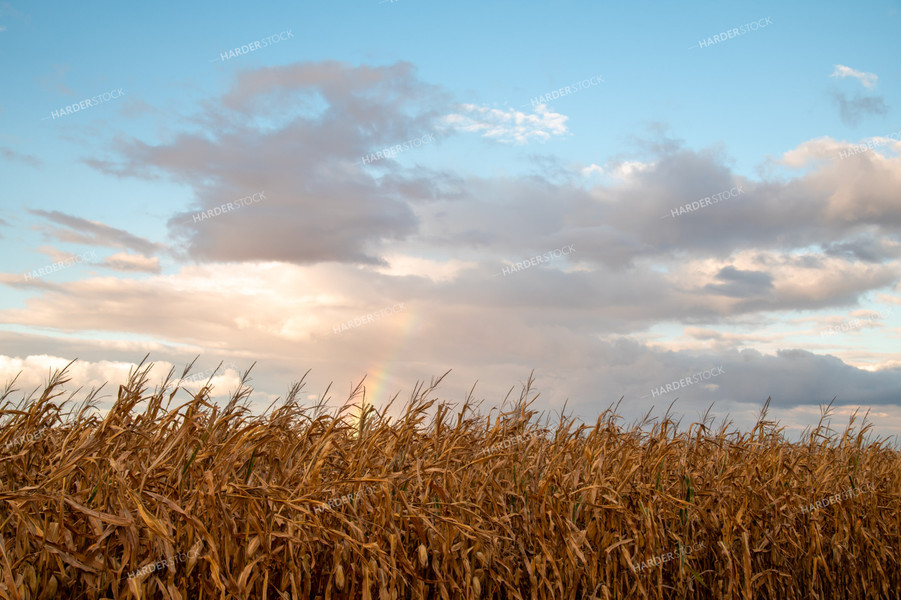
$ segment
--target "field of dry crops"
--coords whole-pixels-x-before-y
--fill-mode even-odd
[[[681,429],[668,417],[625,427],[611,410],[589,426],[566,419],[550,427],[537,417],[529,384],[505,411],[480,414],[471,399],[456,407],[437,401],[437,381],[417,387],[398,418],[389,419],[387,406],[356,419],[357,389],[341,411],[299,402],[303,380],[261,416],[245,407],[251,391],[244,381],[225,407],[210,403],[208,388],[192,395],[180,388],[174,373],[154,387],[144,364],[120,387],[106,416],[95,410],[99,395],[68,390],[66,370],[52,374],[44,390],[18,396],[13,384],[0,393],[0,591],[2,598],[212,598],[492,598],[551,599],[612,598],[898,598],[901,579],[901,455],[853,421],[842,434],[821,425],[793,444],[763,414],[754,431],[742,433],[706,421]]]

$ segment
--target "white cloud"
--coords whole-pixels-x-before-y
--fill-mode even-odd
[[[569,133],[566,126],[567,116],[550,111],[544,104],[536,105],[534,113],[529,114],[513,109],[503,110],[463,103],[461,112],[451,114],[445,117],[445,122],[452,127],[463,131],[481,133],[483,137],[505,143],[524,144],[535,138],[546,142],[553,135],[561,136]]]
[[[612,173],[621,179],[628,179],[642,172],[653,168],[655,163],[626,160],[615,165]]]
[[[886,136],[875,136],[862,139],[856,142],[839,141],[826,136],[805,141],[785,152],[776,162],[789,167],[800,169],[810,166],[814,166],[823,161],[841,161],[845,158],[855,157],[852,162],[865,159],[874,163],[892,164],[892,157],[889,153],[901,154],[901,142]]]
[[[46,385],[50,374],[66,367],[66,377],[69,381],[61,388],[69,392],[82,390],[71,397],[68,392],[59,399],[70,399],[66,410],[76,409],[92,389],[104,388],[96,397],[98,410],[102,418],[115,400],[117,386],[126,382],[130,373],[138,366],[136,362],[107,360],[76,360],[48,354],[13,356],[0,354],[0,387],[15,380],[14,391],[6,400],[15,403],[35,392],[39,395]],[[155,359],[152,355],[148,364],[152,367],[149,372],[150,390],[161,382],[174,367],[174,379],[170,380],[191,393],[196,393],[209,381],[212,388],[211,398],[222,400],[239,385],[243,368],[230,362],[223,364],[210,380],[217,363],[206,369],[193,368],[185,379],[179,380],[184,365]],[[254,397],[256,403],[265,405],[276,397],[256,390]]]
[[[105,258],[102,265],[114,270],[130,272],[139,272],[160,273],[160,266],[158,257],[146,257],[142,255],[120,252]]]
[[[44,355],[29,355],[24,357],[0,355],[0,381],[3,385],[15,379],[14,389],[20,390],[18,394],[13,394],[9,399],[15,402],[22,396],[35,389],[42,389],[46,384],[50,373],[61,369],[71,362],[70,358],[42,354]],[[105,360],[94,362],[80,360],[71,365],[66,372],[71,380],[66,389],[76,389],[81,387],[85,390],[98,388],[108,382],[123,383],[127,378],[130,370],[135,366],[131,363]],[[169,362],[161,361],[155,363],[152,374],[157,377],[166,373],[171,366]],[[79,396],[77,400],[81,400],[84,396]]]
[[[843,65],[835,65],[835,68],[830,77],[840,78],[853,77],[859,80],[863,86],[869,89],[873,88],[878,80],[878,76],[874,73],[862,72]]]
[[[451,281],[464,269],[473,269],[478,267],[478,263],[474,261],[464,261],[456,259],[446,260],[435,260],[412,256],[400,255],[389,255],[385,257],[389,264],[389,267],[380,267],[375,270],[382,274],[392,276],[415,276],[427,278],[434,282]]]

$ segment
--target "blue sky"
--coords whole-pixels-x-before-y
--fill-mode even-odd
[[[367,378],[372,402],[453,368],[446,393],[454,398],[478,379],[489,404],[535,368],[546,409],[568,405],[589,420],[622,396],[627,417],[646,413],[650,389],[723,364],[725,374],[667,395],[690,417],[712,404],[744,424],[770,394],[781,419],[797,430],[818,417],[818,404],[836,397],[841,411],[872,408],[886,433],[901,433],[898,286],[901,165],[899,161],[899,3],[734,3],[654,4],[395,2],[156,5],[0,3],[0,177],[5,183],[0,229],[0,375],[38,381],[49,365],[79,357],[81,384],[111,378],[148,352],[160,365],[181,364],[199,354],[199,366],[258,362],[256,381],[262,405],[285,391],[291,378],[313,367],[313,387]],[[332,328],[400,301],[409,308],[337,335]],[[424,135],[433,141],[366,166],[361,157]],[[497,277],[503,267],[571,245],[575,253]],[[267,198],[193,224],[193,216],[259,192]],[[664,219],[670,209],[741,187],[735,197]],[[50,112],[117,89],[123,95],[55,119]],[[279,42],[222,62],[220,53],[281,33]],[[536,107],[530,100],[584,81],[584,87]],[[719,40],[719,33],[753,23],[752,30]],[[57,263],[67,266],[34,278],[37,270]]]

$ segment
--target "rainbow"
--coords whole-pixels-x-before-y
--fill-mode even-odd
[[[408,348],[412,333],[421,320],[420,310],[415,306],[411,308],[406,305],[404,309],[387,321],[399,320],[398,331],[382,348],[384,348],[381,359],[374,361],[374,365],[366,370],[366,381],[369,385],[364,385],[363,396],[359,410],[354,414],[355,421],[358,427],[362,413],[366,406],[372,405],[377,406],[388,401],[390,396],[382,397],[388,387],[389,381],[398,362],[402,351]]]

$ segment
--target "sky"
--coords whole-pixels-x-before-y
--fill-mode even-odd
[[[367,402],[380,407],[449,371],[437,396],[460,405],[471,390],[487,413],[534,375],[537,410],[592,422],[614,404],[626,423],[669,412],[689,424],[708,414],[748,430],[770,397],[770,413],[791,437],[816,424],[830,401],[837,430],[857,411],[881,437],[901,434],[901,236],[901,50],[899,1],[694,3],[492,2],[401,0],[237,3],[68,4],[0,1],[0,385],[13,379],[25,394],[73,359],[71,389],[109,384],[98,408],[108,407],[128,371],[149,353],[157,377],[198,357],[194,372],[207,374],[224,363],[213,383],[217,398],[235,389],[239,372],[253,364],[251,408],[263,410],[306,373],[305,399],[313,401],[327,389],[336,406],[363,380]],[[193,377],[182,398],[204,383]]]

